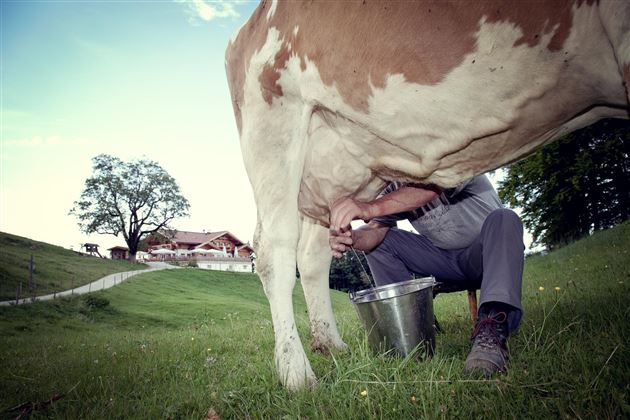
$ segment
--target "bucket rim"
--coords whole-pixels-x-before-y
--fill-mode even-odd
[[[419,291],[435,285],[436,281],[435,276],[428,276],[419,278],[411,279],[362,290],[354,292],[349,292],[349,299],[354,304],[372,302],[376,300],[384,300],[382,299],[372,299],[368,300],[367,297],[371,294],[377,294],[404,286],[416,285],[425,287],[413,288],[402,293],[397,294],[386,298],[398,297],[417,292]]]

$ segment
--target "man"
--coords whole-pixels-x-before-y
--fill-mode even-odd
[[[352,247],[367,252],[367,259],[377,286],[408,280],[413,273],[423,276],[434,275],[438,281],[467,288],[480,288],[480,304],[477,323],[471,337],[472,348],[466,360],[465,373],[480,373],[486,376],[505,371],[507,359],[507,336],[518,328],[522,316],[521,289],[524,258],[523,231],[521,220],[513,211],[503,208],[496,192],[484,174],[473,178],[456,188],[443,190],[429,186],[392,183],[372,202],[359,202],[350,198],[342,198],[331,206],[330,245],[334,256],[339,258]],[[396,229],[396,220],[408,219],[419,234]],[[368,223],[355,230],[350,229],[350,221],[363,218]]]

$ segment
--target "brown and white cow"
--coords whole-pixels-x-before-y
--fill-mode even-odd
[[[628,97],[623,85],[630,81],[630,2],[624,0],[522,1],[483,0],[469,1],[263,1],[229,44],[226,54],[226,68],[245,163],[257,204],[258,220],[255,238],[259,273],[271,307],[276,342],[275,359],[280,378],[287,388],[297,389],[316,381],[296,329],[291,298],[297,260],[308,307],[313,350],[345,349],[332,313],[328,287],[328,274],[331,255],[328,245],[329,206],[342,195],[363,200],[373,199],[389,180],[403,180],[451,187],[468,178],[516,160],[560,136],[605,117],[628,117]]]

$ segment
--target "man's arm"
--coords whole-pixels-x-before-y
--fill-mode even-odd
[[[346,251],[353,247],[363,251],[370,251],[379,245],[385,237],[390,227],[369,219],[414,210],[428,203],[436,198],[441,191],[435,188],[406,186],[369,202],[360,202],[348,197],[336,201],[331,208],[331,218],[329,243],[334,257],[341,258]],[[367,224],[356,230],[350,229],[350,222],[356,219],[370,220]]]
[[[389,227],[375,221],[371,221],[367,224],[362,226],[355,230],[347,230],[343,232],[335,232],[331,231],[329,238],[329,242],[332,252],[334,258],[341,258],[345,252],[349,250],[353,247],[358,250],[365,251],[370,251],[379,245],[385,237],[389,229]]]
[[[419,187],[405,186],[391,193],[387,194],[369,202],[360,202],[348,197],[342,198],[336,201],[331,207],[331,217],[330,230],[340,232],[347,230],[352,220],[361,219],[367,221],[376,217],[389,215],[414,210],[434,200],[441,192],[438,188],[430,187]]]

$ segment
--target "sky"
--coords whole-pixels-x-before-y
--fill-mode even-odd
[[[252,240],[256,219],[255,203],[243,164],[224,68],[224,52],[230,38],[248,18],[258,3],[245,1],[162,1],[0,0],[0,231],[75,249],[87,242],[99,244],[102,250],[118,245],[124,246],[124,239],[110,235],[85,235],[79,229],[76,218],[68,214],[92,172],[92,157],[105,153],[124,159],[147,158],[157,161],[178,183],[191,206],[189,217],[175,220],[171,225],[179,230],[198,231],[228,230],[245,242]]]
[[[84,235],[79,229],[76,218],[68,214],[92,171],[92,157],[105,152],[125,160],[145,157],[156,161],[175,178],[190,203],[190,217],[176,220],[173,225],[180,230],[207,231],[229,230],[244,242],[252,240],[257,213],[244,167],[224,69],[224,53],[230,37],[251,14],[258,2],[92,1],[0,1],[1,95],[0,182],[0,230],[74,249],[87,242],[98,243],[102,249],[124,244],[124,240],[110,235]]]

